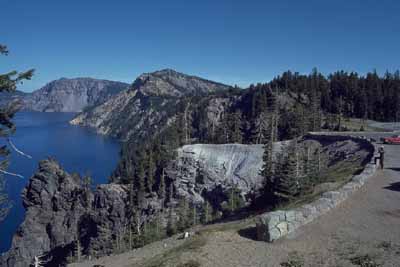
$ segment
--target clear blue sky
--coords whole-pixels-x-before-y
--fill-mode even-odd
[[[158,1],[80,0],[0,0],[0,42],[9,46],[10,56],[0,58],[0,73],[12,69],[22,70],[32,67],[38,70],[33,80],[19,88],[28,91],[39,88],[51,80],[63,77],[92,77],[131,82],[141,73],[166,68],[170,68],[227,83],[244,86],[254,82],[266,81],[288,69],[306,73],[315,67],[325,73],[340,69],[353,70],[363,73],[375,69],[381,72],[398,69],[400,62],[400,0],[347,0],[273,1],[263,0],[245,1],[209,0],[193,1],[162,0]]]

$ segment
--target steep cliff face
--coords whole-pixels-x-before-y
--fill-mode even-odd
[[[186,75],[172,70],[165,70],[143,74],[137,78],[129,90],[120,93],[101,105],[80,114],[70,122],[73,124],[94,128],[98,133],[110,135],[126,140],[132,137],[142,137],[158,131],[170,122],[173,118],[174,111],[182,98],[186,96],[201,95],[228,90],[229,86],[207,80],[193,76]]]
[[[32,263],[35,256],[41,256],[44,261],[48,261],[47,266],[58,266],[66,260],[76,249],[78,239],[83,253],[87,254],[89,249],[95,255],[104,255],[113,251],[112,239],[126,222],[126,214],[128,202],[125,187],[113,184],[99,186],[94,192],[84,186],[80,178],[76,175],[67,174],[53,159],[40,162],[38,171],[32,176],[28,185],[22,193],[23,203],[26,210],[25,220],[14,235],[11,249],[0,257],[0,266],[18,267],[28,266]]]
[[[88,78],[79,78],[71,79],[61,78],[61,79],[50,82],[42,88],[31,93],[26,93],[18,91],[11,93],[4,93],[0,94],[0,105],[3,105],[12,100],[20,100],[22,104],[22,108],[29,111],[50,112],[80,112],[86,108],[98,105],[103,103],[115,95],[129,87],[126,83]]]
[[[24,109],[43,112],[81,112],[84,108],[101,104],[107,100],[112,96],[128,88],[128,84],[124,83],[111,81],[88,78],[81,78],[71,79],[61,78],[61,79],[50,82],[42,88],[24,97]]]
[[[186,145],[178,149],[176,160],[172,161],[167,171],[168,177],[174,177],[174,185],[177,191],[177,194],[186,198],[195,203],[202,203],[206,200],[211,200],[215,206],[221,205],[219,202],[227,200],[226,190],[234,186],[239,190],[244,200],[252,193],[261,188],[263,179],[260,174],[263,163],[262,157],[264,149],[262,145],[223,144],[219,145],[203,144],[196,144],[194,145]],[[279,150],[281,143],[276,143],[274,149]],[[216,200],[217,194],[221,198]]]

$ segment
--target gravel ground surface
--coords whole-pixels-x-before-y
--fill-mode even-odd
[[[400,267],[400,146],[392,146],[386,145],[386,169],[378,171],[376,175],[369,180],[366,185],[335,209],[311,223],[300,228],[295,234],[271,244],[254,240],[254,225],[247,222],[224,224],[217,226],[210,226],[208,231],[197,237],[192,237],[185,241],[172,238],[151,244],[138,250],[114,256],[102,258],[95,261],[71,265],[72,266],[132,266],[185,266],[189,267],[202,266],[216,267],[221,266],[247,266],[251,267],[262,266],[284,266],[289,267],[312,266],[361,266],[366,267],[385,266]],[[191,238],[202,240],[189,248],[183,248]],[[293,265],[297,262],[303,265]]]

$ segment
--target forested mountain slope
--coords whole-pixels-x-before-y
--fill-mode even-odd
[[[185,97],[205,95],[211,93],[221,92],[229,89],[229,86],[207,80],[197,77],[184,74],[169,69],[143,74],[136,79],[129,90],[122,92],[103,104],[80,114],[70,122],[73,124],[95,128],[99,133],[111,135],[126,140],[131,137],[136,138],[148,136],[164,127],[173,116],[176,111],[181,99]]]

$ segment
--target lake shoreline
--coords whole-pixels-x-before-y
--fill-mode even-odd
[[[25,177],[23,179],[10,176],[5,176],[6,186],[6,191],[13,206],[5,220],[0,223],[0,253],[6,252],[11,246],[12,237],[24,219],[25,215],[25,211],[22,205],[21,196],[21,192],[28,182],[30,178],[37,170],[39,161],[50,157],[56,159],[66,171],[83,175],[90,175],[94,185],[108,183],[108,177],[114,170],[119,159],[120,141],[113,138],[97,134],[93,131],[89,129],[69,124],[70,119],[74,117],[77,113],[26,112],[25,111],[17,113],[14,120],[17,128],[16,133],[10,137],[17,148],[32,156],[31,160],[13,151],[10,158],[10,166],[8,171],[20,174]]]

